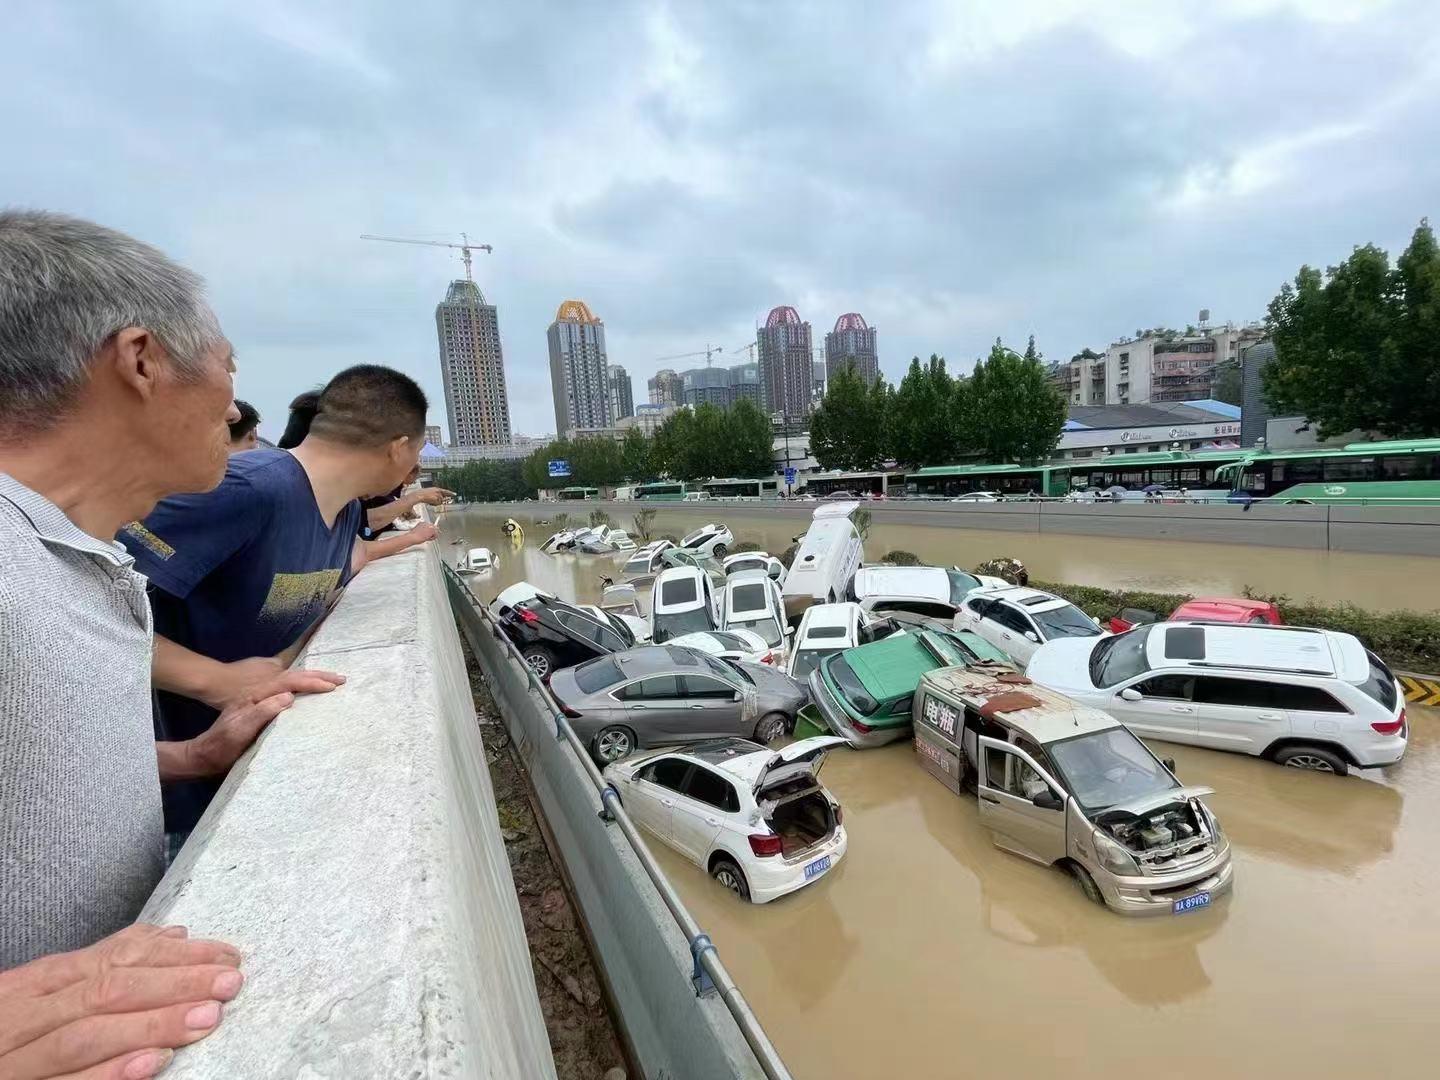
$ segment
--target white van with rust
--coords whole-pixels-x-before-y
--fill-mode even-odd
[[[826,503],[815,510],[810,528],[800,540],[797,552],[787,573],[782,591],[786,615],[792,622],[799,619],[807,608],[815,604],[835,603],[845,598],[863,557],[862,541],[850,515],[860,506],[857,501]]]
[[[1160,761],[1129,729],[1104,712],[1082,705],[1017,673],[973,666],[938,669],[923,674],[912,706],[915,747],[923,768],[961,798],[977,797],[979,814],[998,847],[1035,862],[1068,870],[1087,897],[1125,915],[1176,915],[1206,907],[1233,886],[1230,846],[1213,812],[1202,800],[1213,789],[1181,786],[1170,764]]]

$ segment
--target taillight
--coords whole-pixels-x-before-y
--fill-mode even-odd
[[[775,660],[773,652],[767,654],[759,661],[764,664],[773,664]]]
[[[871,732],[871,727],[861,722],[852,719],[852,726],[859,732],[863,734]]]
[[[775,856],[782,854],[783,846],[781,838],[774,834],[751,834],[748,839],[752,851],[756,856],[763,857]]]
[[[1390,721],[1372,723],[1370,727],[1378,733],[1384,735],[1396,735],[1404,728],[1406,721],[1406,713],[1403,707],[1398,717]]]
[[[564,716],[570,719],[582,718],[583,714],[569,706],[561,702],[561,711]]]
[[[537,613],[528,609],[520,608],[519,611],[520,618],[527,623],[535,623],[540,621]]]

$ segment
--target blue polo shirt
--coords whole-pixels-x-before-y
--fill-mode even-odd
[[[349,580],[352,551],[363,516],[358,500],[348,504],[328,527],[322,519],[307,475],[293,455],[279,449],[258,449],[231,456],[223,482],[212,492],[163,499],[143,522],[131,523],[118,536],[150,583],[155,632],[200,654],[223,662],[276,655],[293,644],[323,615],[333,594]],[[188,740],[206,731],[218,714],[205,704],[162,691],[157,695],[156,738],[162,740]],[[217,780],[165,785],[166,831],[192,829],[219,784]]]

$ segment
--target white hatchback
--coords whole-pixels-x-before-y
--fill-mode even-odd
[[[779,654],[773,649],[755,632],[743,629],[731,629],[689,633],[670,638],[665,644],[693,648],[721,659],[730,659],[750,663],[775,665],[780,658]]]
[[[629,817],[744,899],[762,904],[808,885],[834,868],[848,849],[841,805],[817,780],[828,750],[846,743],[837,736],[822,736],[801,740],[777,751],[739,738],[720,739],[633,757],[609,765],[605,771]]]
[[[729,630],[744,629],[758,634],[766,644],[783,656],[786,649],[788,630],[784,622],[784,610],[780,587],[764,571],[748,570],[729,575],[724,593],[721,629]]]
[[[810,674],[826,656],[861,644],[867,625],[866,615],[857,603],[850,602],[816,605],[806,609],[793,639],[786,670],[792,677],[803,683],[807,682]]]
[[[697,555],[706,555],[718,560],[723,559],[734,543],[734,537],[729,527],[723,524],[710,523],[684,536],[679,546],[684,550]]]
[[[1288,766],[1342,774],[1352,767],[1377,767],[1398,763],[1407,749],[1408,729],[1403,696],[1390,669],[1352,635],[1315,629],[1261,625],[1166,622],[1142,626],[1120,635],[1099,639],[1054,641],[1038,649],[1026,670],[1031,679],[1110,713],[1140,736],[1260,756]]]
[[[954,629],[972,631],[1001,650],[1022,668],[1044,643],[1063,638],[1095,639],[1105,635],[1098,623],[1068,601],[1049,593],[1025,587],[1002,585],[976,590],[967,596],[954,619]]]
[[[720,612],[719,597],[709,577],[703,570],[690,566],[675,566],[664,569],[654,581],[651,603],[650,624],[652,642],[661,644],[678,635],[717,629]]]

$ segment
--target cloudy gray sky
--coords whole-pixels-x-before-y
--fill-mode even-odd
[[[1440,9],[1432,0],[1233,0],[1093,3],[1059,0],[954,3],[720,2],[490,3],[474,0],[304,2],[288,0],[8,0],[0,97],[0,201],[86,215],[156,243],[205,274],[242,364],[237,385],[277,434],[288,398],[351,362],[388,362],[421,378],[443,422],[433,309],[461,265],[448,251],[359,241],[360,232],[453,240],[461,230],[496,247],[476,268],[481,288],[498,307],[516,430],[539,433],[553,428],[544,332],[562,299],[583,298],[606,323],[611,358],[636,376],[638,400],[662,355],[744,343],[772,305],[790,303],[814,326],[817,346],[840,313],[859,310],[880,331],[882,369],[897,378],[912,355],[938,352],[966,369],[996,335],[1021,345],[1029,332],[1057,359],[1147,325],[1188,322],[1205,306],[1220,320],[1251,320],[1302,262],[1333,263],[1358,242],[1399,248],[1424,214],[1440,215]]]

